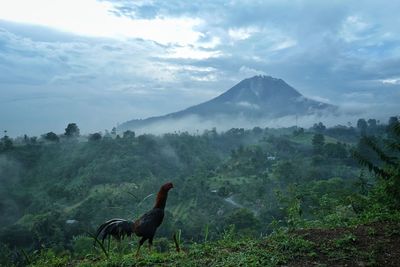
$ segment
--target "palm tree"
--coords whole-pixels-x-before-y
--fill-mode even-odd
[[[379,185],[381,185],[384,191],[391,200],[391,204],[398,209],[400,208],[400,123],[399,123],[389,125],[387,138],[382,140],[382,142],[375,138],[370,136],[363,136],[359,142],[359,148],[363,147],[364,148],[362,152],[358,149],[353,151],[354,157],[359,161],[360,165],[368,168],[370,172],[374,173],[378,180]]]

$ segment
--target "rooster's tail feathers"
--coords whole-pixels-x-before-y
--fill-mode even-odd
[[[112,219],[108,221],[99,226],[96,233],[96,238],[100,238],[103,244],[105,242],[104,241],[108,236],[112,236],[118,240],[122,239],[126,236],[131,236],[134,231],[134,223],[131,221],[126,220],[122,219]]]

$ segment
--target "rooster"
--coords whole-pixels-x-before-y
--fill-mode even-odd
[[[164,208],[165,208],[169,190],[173,188],[173,183],[165,183],[160,189],[157,195],[156,201],[154,207],[143,215],[136,221],[130,221],[122,219],[112,219],[102,224],[98,229],[96,233],[96,238],[100,238],[103,244],[107,236],[112,236],[118,240],[120,240],[126,236],[130,236],[134,233],[141,238],[137,249],[136,256],[138,256],[140,248],[147,239],[148,241],[149,247],[151,250],[153,239],[157,229],[161,224],[163,220],[164,216]]]

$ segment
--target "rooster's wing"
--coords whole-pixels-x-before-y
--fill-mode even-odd
[[[144,215],[137,220],[135,221],[134,226],[135,231],[134,229],[136,235],[139,236],[152,239],[158,227],[159,227],[163,220],[164,216],[164,210],[159,208],[153,208],[153,209],[144,214]]]

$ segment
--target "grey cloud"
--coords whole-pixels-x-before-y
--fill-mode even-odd
[[[209,39],[212,34],[224,39],[229,28],[251,26],[266,27],[282,33],[282,36],[271,36],[271,32],[261,31],[248,40],[238,43],[233,46],[226,46],[226,40],[222,41],[221,50],[239,60],[257,57],[270,63],[265,65],[264,70],[269,70],[284,59],[283,65],[296,64],[309,72],[308,76],[314,80],[314,76],[345,80],[343,75],[348,76],[347,80],[351,80],[355,76],[359,79],[363,70],[369,68],[372,63],[368,60],[373,55],[385,58],[384,53],[391,57],[399,57],[398,44],[399,30],[393,27],[393,22],[398,20],[396,12],[398,5],[395,1],[386,1],[382,2],[366,1],[361,5],[356,1],[348,1],[345,6],[342,2],[300,1],[248,1],[244,3],[240,1],[221,2],[215,1],[203,1],[199,3],[176,1],[137,1],[133,4],[129,1],[114,1],[117,9],[123,7],[130,6],[130,16],[134,18],[147,16],[140,10],[152,8],[152,16],[192,16],[204,19],[207,23],[199,28]],[[271,51],[275,43],[283,42],[285,36],[298,42],[295,48],[279,52]],[[350,45],[343,37],[343,31],[357,36]],[[366,27],[357,29],[357,23],[366,23]],[[385,37],[389,32],[393,37]],[[357,18],[353,22],[349,17]],[[226,65],[230,64],[228,56]],[[242,66],[245,62],[237,64]],[[210,13],[214,19],[210,19]]]
[[[77,122],[83,133],[110,128],[120,122],[134,118],[141,118],[174,111],[210,98],[209,93],[200,93],[206,87],[199,80],[213,69],[181,64],[172,64],[158,60],[150,55],[162,54],[163,48],[153,42],[131,40],[126,42],[113,41],[101,39],[88,42],[74,38],[68,41],[55,43],[44,41],[34,41],[26,36],[19,36],[3,29],[0,36],[1,43],[0,50],[1,63],[0,86],[1,103],[0,112],[11,116],[1,116],[0,125],[14,135],[20,135],[26,133],[38,135],[48,131],[62,132],[68,122]],[[166,101],[172,95],[182,95],[174,101]],[[189,82],[191,77],[197,77],[196,81]]]

